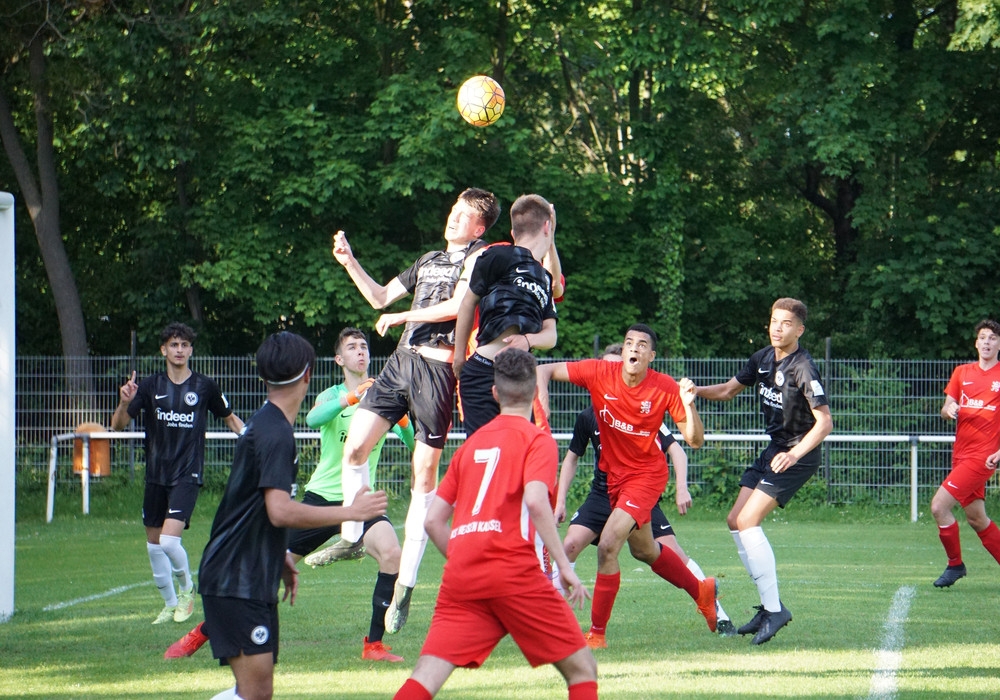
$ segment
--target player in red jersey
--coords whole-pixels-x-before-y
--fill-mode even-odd
[[[668,376],[649,369],[655,355],[656,333],[645,324],[635,324],[626,331],[621,363],[598,360],[588,360],[540,365],[538,371],[540,393],[545,401],[549,379],[572,382],[589,390],[601,430],[601,468],[608,474],[608,488],[612,510],[598,543],[598,566],[588,643],[593,648],[606,647],[605,632],[620,584],[619,552],[626,542],[635,558],[648,564],[657,575],[689,593],[706,619],[711,632],[716,630],[716,580],[710,577],[700,582],[674,551],[655,543],[650,525],[650,512],[658,502],[668,480],[668,470],[659,441],[659,430],[666,414],[670,415],[688,444],[697,450],[704,443],[703,426],[694,405],[694,384],[687,378],[679,384]]]
[[[937,587],[948,587],[966,575],[967,571],[962,559],[958,523],[952,512],[955,506],[962,505],[968,524],[976,531],[984,546],[995,559],[1000,563],[1000,530],[985,512],[985,484],[994,474],[1000,459],[1000,366],[997,359],[1000,348],[1000,323],[986,319],[976,326],[976,347],[979,357],[977,362],[960,365],[953,372],[945,390],[946,398],[941,410],[942,418],[957,421],[951,470],[932,499],[931,510],[939,528],[939,535],[948,558],[948,565],[944,572],[933,584]]]
[[[446,557],[438,599],[427,637],[412,675],[394,696],[398,700],[426,700],[434,696],[457,666],[478,668],[504,636],[510,634],[532,666],[552,663],[566,679],[570,700],[597,699],[596,663],[580,631],[573,612],[538,567],[533,541],[536,529],[557,562],[571,603],[581,607],[588,595],[563,553],[552,511],[555,490],[558,449],[554,439],[531,423],[532,400],[535,394],[535,359],[526,351],[511,349],[496,356],[494,393],[502,413],[482,427],[456,451],[424,522],[429,538]]]

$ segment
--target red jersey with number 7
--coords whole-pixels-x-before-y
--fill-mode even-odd
[[[1000,363],[987,370],[982,370],[977,362],[960,365],[953,372],[944,393],[958,402],[960,407],[957,417],[956,439],[953,451],[953,463],[963,459],[984,463],[987,456],[996,451],[1000,442]]]
[[[524,485],[535,480],[545,483],[553,506],[558,460],[558,448],[554,438],[523,418],[509,415],[500,415],[475,432],[455,453],[437,490],[437,496],[453,506],[452,527],[442,579],[441,592],[454,600],[489,598],[516,594],[524,577],[543,576],[535,549],[535,532],[524,501]]]
[[[667,375],[651,370],[637,386],[629,387],[622,378],[622,363],[599,360],[584,360],[567,363],[566,367],[571,382],[587,389],[590,394],[597,420],[601,443],[600,468],[609,474],[609,483],[618,481],[627,476],[642,474],[666,478],[667,466],[659,439],[659,430],[665,414],[669,414],[676,424],[687,419],[677,382]]]

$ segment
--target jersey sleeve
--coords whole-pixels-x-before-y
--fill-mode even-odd
[[[290,493],[296,470],[296,451],[294,439],[290,427],[288,432],[275,430],[265,431],[259,431],[256,436],[257,446],[257,453],[256,457],[260,466],[260,479],[258,485],[259,489],[279,489]]]
[[[511,246],[503,246],[501,247],[488,247],[477,257],[471,272],[469,282],[469,290],[481,298],[487,295],[497,276],[495,269],[502,255],[497,251]]]
[[[568,447],[569,451],[581,457],[585,454],[589,441],[590,436],[586,418],[586,414],[591,409],[586,409],[577,414],[571,440]]]
[[[754,353],[735,376],[735,379],[742,385],[750,387],[755,385],[757,381],[757,372],[759,363],[757,353]]]
[[[306,422],[309,427],[318,428],[328,423],[333,420],[344,410],[341,404],[340,399],[342,395],[337,386],[333,386],[320,393],[316,398],[314,406],[308,413],[306,417]]]
[[[566,363],[567,372],[570,382],[577,385],[585,388],[589,388],[589,384],[593,381],[596,375],[597,366],[600,361],[596,360],[582,360]]]
[[[797,372],[796,380],[802,394],[807,400],[811,408],[816,408],[820,406],[827,406],[829,403],[818,370],[813,362],[809,361],[800,364]]]
[[[960,365],[953,370],[949,381],[944,391],[945,394],[957,402],[960,400],[962,394],[961,387],[962,366]]]
[[[397,275],[397,278],[406,290],[411,294],[416,287],[418,274],[422,261],[429,254],[424,254],[417,259],[411,266]]]
[[[208,379],[207,385],[209,396],[208,408],[218,419],[224,419],[231,415],[233,412],[228,400],[223,393],[215,380]]]

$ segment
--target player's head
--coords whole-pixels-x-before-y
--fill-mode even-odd
[[[515,406],[530,406],[533,401],[537,386],[536,371],[537,362],[531,353],[517,349],[509,349],[496,355],[494,362],[494,386],[496,398],[501,408]]]
[[[771,345],[786,352],[792,352],[797,348],[799,339],[804,332],[807,313],[805,304],[797,299],[789,298],[779,298],[772,306],[768,329]]]
[[[172,338],[184,341],[193,346],[196,336],[195,331],[189,326],[183,323],[178,322],[174,322],[167,325],[160,333],[160,346],[166,346]]]
[[[315,350],[309,342],[300,336],[290,332],[284,331],[270,335],[258,348],[256,358],[258,374],[267,385],[269,391],[301,385],[308,385],[312,367],[315,362]]]
[[[609,344],[604,348],[601,359],[606,361],[621,362],[622,360],[622,354],[623,344],[619,342],[620,343],[613,343]]]
[[[526,194],[517,198],[511,206],[510,212],[511,224],[511,235],[515,242],[538,236],[552,231],[553,208],[551,204],[544,198],[536,194]]]
[[[493,193],[477,188],[468,188],[461,193],[450,212],[445,232],[445,238],[448,242],[458,245],[465,245],[483,236],[487,230],[493,226],[499,217],[500,211],[499,202]]]
[[[627,329],[622,347],[623,375],[643,375],[656,355],[657,336],[654,330],[645,324],[637,323]]]
[[[188,325],[178,322],[174,322],[167,325],[160,333],[160,351],[169,364],[179,369],[186,366],[193,352],[193,345],[196,335],[195,331]]]
[[[359,329],[352,327],[346,327],[339,334],[335,346],[335,353],[334,360],[344,371],[362,375],[366,374],[370,361],[370,352],[366,334]]]
[[[976,333],[976,341],[975,345],[979,354],[979,359],[991,361],[997,358],[1000,347],[1000,323],[990,319],[986,319],[977,324],[975,329]]]

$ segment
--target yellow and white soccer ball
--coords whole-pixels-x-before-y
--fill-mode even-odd
[[[462,117],[469,123],[475,126],[487,126],[496,122],[503,113],[505,105],[505,92],[498,82],[486,75],[476,75],[465,81],[459,89],[457,97],[457,108]]]

